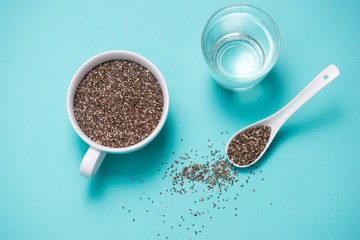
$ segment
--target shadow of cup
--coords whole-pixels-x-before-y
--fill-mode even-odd
[[[154,173],[162,160],[160,156],[164,149],[167,149],[171,143],[170,138],[172,122],[170,113],[166,122],[162,130],[159,134],[153,141],[143,148],[133,153],[121,154],[107,154],[106,158],[98,172],[91,181],[89,187],[89,191],[88,193],[91,198],[97,198],[109,187],[113,185],[119,186],[128,184],[130,178],[143,179],[154,176]],[[108,182],[107,179],[111,179],[111,182]]]

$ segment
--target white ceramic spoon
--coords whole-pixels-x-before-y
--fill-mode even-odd
[[[228,152],[228,148],[230,143],[237,135],[246,130],[254,127],[259,126],[266,125],[271,127],[271,132],[270,137],[263,151],[257,159],[250,164],[241,166],[237,164],[230,160],[229,156],[227,156],[231,164],[241,168],[248,167],[256,163],[262,156],[269,146],[273,140],[278,131],[281,127],[288,119],[291,116],[304,104],[319,91],[332,81],[339,76],[340,72],[338,68],[334,65],[331,65],[324,70],[312,81],[291,101],[285,106],[277,112],[270,116],[264,119],[246,127],[242,129],[232,136],[227,144],[226,149],[226,155]]]

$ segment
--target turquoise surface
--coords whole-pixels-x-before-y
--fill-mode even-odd
[[[263,9],[273,17],[280,31],[282,42],[280,57],[272,72],[261,84],[246,92],[230,92],[220,87],[211,79],[202,56],[200,42],[202,28],[211,14],[220,8],[238,2],[213,0],[189,1],[0,1],[0,117],[0,239],[167,239],[276,239],[360,239],[360,173],[360,126],[359,64],[360,42],[360,2],[355,0],[281,1],[258,0],[247,2]],[[108,155],[96,176],[90,180],[79,175],[80,162],[88,147],[76,134],[69,121],[66,110],[66,92],[72,77],[81,64],[91,57],[101,52],[116,49],[134,51],[151,60],[163,74],[167,82],[170,95],[170,111],[166,125],[156,140],[140,151],[125,155]],[[223,141],[238,130],[275,112],[293,98],[321,71],[330,64],[337,65],[342,74],[306,104],[283,126],[268,152],[255,169],[241,170],[238,183],[220,197],[222,209],[212,208],[214,199],[200,203],[193,203],[205,194],[199,191],[205,186],[197,185],[198,194],[172,195],[165,190],[172,187],[170,177],[163,178],[166,167],[185,153],[198,150],[199,158],[192,161],[201,161],[200,156],[209,155],[208,140],[224,153]],[[189,209],[204,211],[198,218],[190,215]],[[244,182],[250,176],[249,183]]]

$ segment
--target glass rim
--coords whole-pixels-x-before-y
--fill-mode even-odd
[[[280,33],[277,26],[275,22],[270,15],[263,10],[259,8],[249,4],[233,4],[222,8],[218,10],[213,14],[211,16],[207,21],[204,27],[202,32],[201,39],[202,52],[205,59],[208,65],[218,74],[223,77],[236,81],[243,80],[247,80],[245,81],[240,81],[243,83],[249,83],[255,81],[265,75],[273,68],[276,63],[278,59],[281,47],[281,40]],[[228,75],[225,74],[218,70],[210,61],[207,56],[205,52],[204,40],[205,36],[205,31],[207,30],[210,23],[215,17],[226,10],[233,8],[237,8],[235,7],[248,8],[253,9],[259,12],[265,16],[275,28],[276,35],[278,38],[278,50],[274,59],[271,64],[270,64],[265,68],[261,70],[261,72],[250,77],[235,77]]]

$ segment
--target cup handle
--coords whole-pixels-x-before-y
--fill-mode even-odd
[[[106,155],[106,152],[103,152],[95,149],[91,147],[90,146],[84,157],[81,163],[80,168],[80,174],[86,177],[91,178],[93,177],[99,168],[102,162]]]

